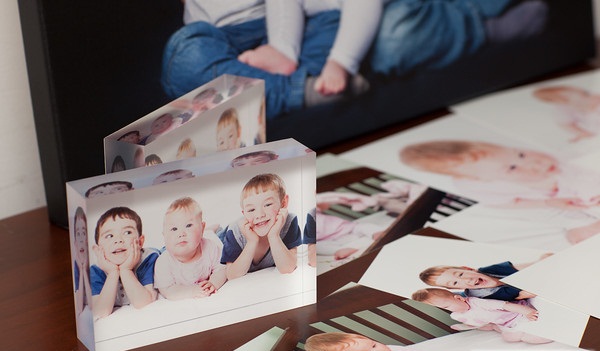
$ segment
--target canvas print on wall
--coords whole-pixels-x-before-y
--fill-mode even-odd
[[[282,141],[259,145],[69,182],[67,188],[72,225],[74,291],[80,340],[91,350],[113,350],[137,347],[305,305],[315,301],[315,269],[308,265],[305,232],[314,230],[306,220],[308,214],[315,206],[315,153],[290,138]]]

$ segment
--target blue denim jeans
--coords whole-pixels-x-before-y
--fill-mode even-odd
[[[264,18],[243,23],[219,28],[204,22],[197,22],[186,25],[171,36],[164,51],[161,82],[166,93],[174,99],[223,74],[230,74],[258,78],[265,80],[267,118],[273,118],[283,113],[303,108],[305,80],[307,76],[315,76],[319,74],[326,60],[338,29],[339,11],[329,11],[318,14],[307,19],[298,70],[290,76],[272,74],[249,66],[238,61],[237,56],[244,51],[266,43],[266,31]],[[403,75],[415,69],[439,68],[452,63],[461,57],[474,52],[485,44],[484,19],[500,15],[513,0],[391,0],[385,8],[380,27],[370,52],[369,63],[375,73]]]
[[[266,43],[266,30],[264,18],[235,25],[226,26],[218,28],[205,22],[197,22],[186,25],[172,35],[167,43],[163,56],[161,84],[166,93],[172,98],[176,98],[224,74],[230,74],[262,79],[265,81],[266,106],[267,118],[272,118],[283,113],[303,108],[305,80],[307,76],[315,76],[319,74],[325,62],[336,35],[339,22],[339,11],[327,11],[307,19],[298,69],[290,76],[269,73],[247,65],[237,60],[238,55],[244,51]]]
[[[379,31],[371,50],[370,65],[373,71],[377,73],[403,75],[415,69],[439,68],[449,65],[461,57],[475,52],[485,44],[486,38],[484,25],[485,19],[497,16],[505,10],[513,0],[392,0],[386,7],[381,22]]]

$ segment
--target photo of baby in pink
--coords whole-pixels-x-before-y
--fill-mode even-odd
[[[516,329],[520,324],[538,320],[539,312],[525,300],[515,302],[464,296],[441,288],[428,288],[419,290],[412,294],[412,300],[426,303],[452,312],[449,316],[460,323],[450,326],[456,330],[467,330],[471,329],[488,330],[493,330],[501,333],[503,339],[508,342],[523,342],[533,344],[541,344],[553,342],[552,340],[525,333]]]
[[[559,119],[558,123],[571,135],[570,142],[577,142],[587,138],[595,137],[600,131],[600,94],[595,94],[587,90],[575,86],[563,85],[552,85],[537,89],[533,92],[533,96],[540,101],[554,105],[559,109]]]

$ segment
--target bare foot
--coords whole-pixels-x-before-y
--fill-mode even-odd
[[[289,75],[293,73],[297,67],[297,63],[286,56],[273,47],[267,44],[258,47],[252,50],[247,50],[238,56],[239,61],[253,67],[261,69],[270,73],[276,74]]]
[[[340,93],[345,90],[347,84],[349,73],[340,64],[333,60],[328,60],[325,65],[320,75],[317,79],[314,86],[315,91],[316,91],[323,95],[332,95]]]

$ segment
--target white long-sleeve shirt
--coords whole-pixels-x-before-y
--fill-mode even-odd
[[[376,34],[383,11],[383,5],[389,0],[266,0],[267,27],[269,44],[291,59],[297,62],[301,49],[302,37],[304,30],[304,16],[311,16],[320,12],[337,9],[341,10],[341,16],[340,25],[331,51],[328,59],[333,60],[340,64],[351,74],[356,73]]]
[[[218,27],[221,27],[226,25],[237,24],[264,17],[265,15],[265,0],[186,0],[184,6],[184,24],[200,21],[204,21],[212,24]],[[286,2],[290,0],[283,0],[280,2]]]

